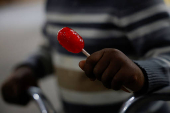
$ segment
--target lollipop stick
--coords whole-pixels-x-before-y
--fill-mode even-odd
[[[86,55],[88,57],[91,55],[86,51],[83,49],[82,48],[82,53]]]
[[[133,91],[123,85],[122,87],[130,93],[133,93]]]

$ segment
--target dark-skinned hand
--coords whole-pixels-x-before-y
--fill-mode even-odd
[[[140,68],[124,54],[120,51],[116,49],[112,49],[108,48],[109,49],[103,49],[92,54],[85,60],[79,62],[79,67],[85,72],[86,76],[93,80],[97,79],[102,82],[105,87],[110,89],[117,90],[123,89],[123,90],[128,92],[124,87],[124,86],[128,88],[134,92],[136,92],[140,90],[143,87],[145,79],[144,80],[144,75]]]
[[[27,89],[31,86],[37,86],[37,79],[32,75],[34,74],[31,68],[27,67],[21,67],[19,68],[13,72],[3,84],[1,88],[2,92],[2,96],[5,101],[12,104],[25,105],[29,102],[30,98],[27,94]]]

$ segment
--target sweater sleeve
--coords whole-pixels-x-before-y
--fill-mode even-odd
[[[156,57],[146,58],[148,59],[134,61],[142,70],[145,75],[146,79],[145,78],[146,82],[145,84],[147,84],[142,91],[145,91],[143,92],[139,92],[143,94],[145,93],[149,93],[154,91],[165,86],[168,86],[170,82],[170,56],[168,55],[160,55]]]
[[[142,89],[143,93],[149,93],[154,91],[162,87],[170,85],[170,20],[168,11],[164,3],[159,0],[160,1],[159,3],[154,1],[159,1],[157,0],[150,0],[153,2],[151,6],[145,5],[148,6],[144,8],[144,2],[141,9],[141,10],[132,14],[132,15],[126,18],[126,26],[124,26],[125,31],[128,38],[135,49],[136,53],[140,58],[140,60],[136,60],[134,61],[141,69],[145,75],[145,82],[146,80],[144,87],[145,90]],[[132,18],[132,17],[136,17],[137,18]]]
[[[42,42],[37,50],[24,61],[22,62],[18,65],[17,65],[16,69],[17,68],[24,66],[27,66],[33,69],[34,72],[36,77],[39,78],[41,78],[52,73],[53,72],[53,68],[51,52],[51,48],[49,42],[45,37],[42,41]]]

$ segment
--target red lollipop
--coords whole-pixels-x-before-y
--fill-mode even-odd
[[[67,50],[70,52],[74,53],[78,53],[82,51],[88,58],[90,55],[90,54],[86,52],[83,48],[84,48],[84,41],[80,35],[78,33],[71,29],[67,27],[62,28],[60,31],[59,29],[57,40],[58,38],[59,43]],[[132,92],[131,90],[124,86],[123,86],[127,91]]]
[[[70,52],[74,53],[78,53],[82,51],[87,57],[90,56],[83,48],[84,48],[84,41],[80,35],[78,33],[71,29],[67,27],[62,28],[60,31],[59,29],[57,40],[58,38],[59,43],[67,50]]]

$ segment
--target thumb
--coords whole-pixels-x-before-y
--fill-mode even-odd
[[[79,66],[83,71],[84,69],[84,67],[86,60],[83,60],[79,62]]]

